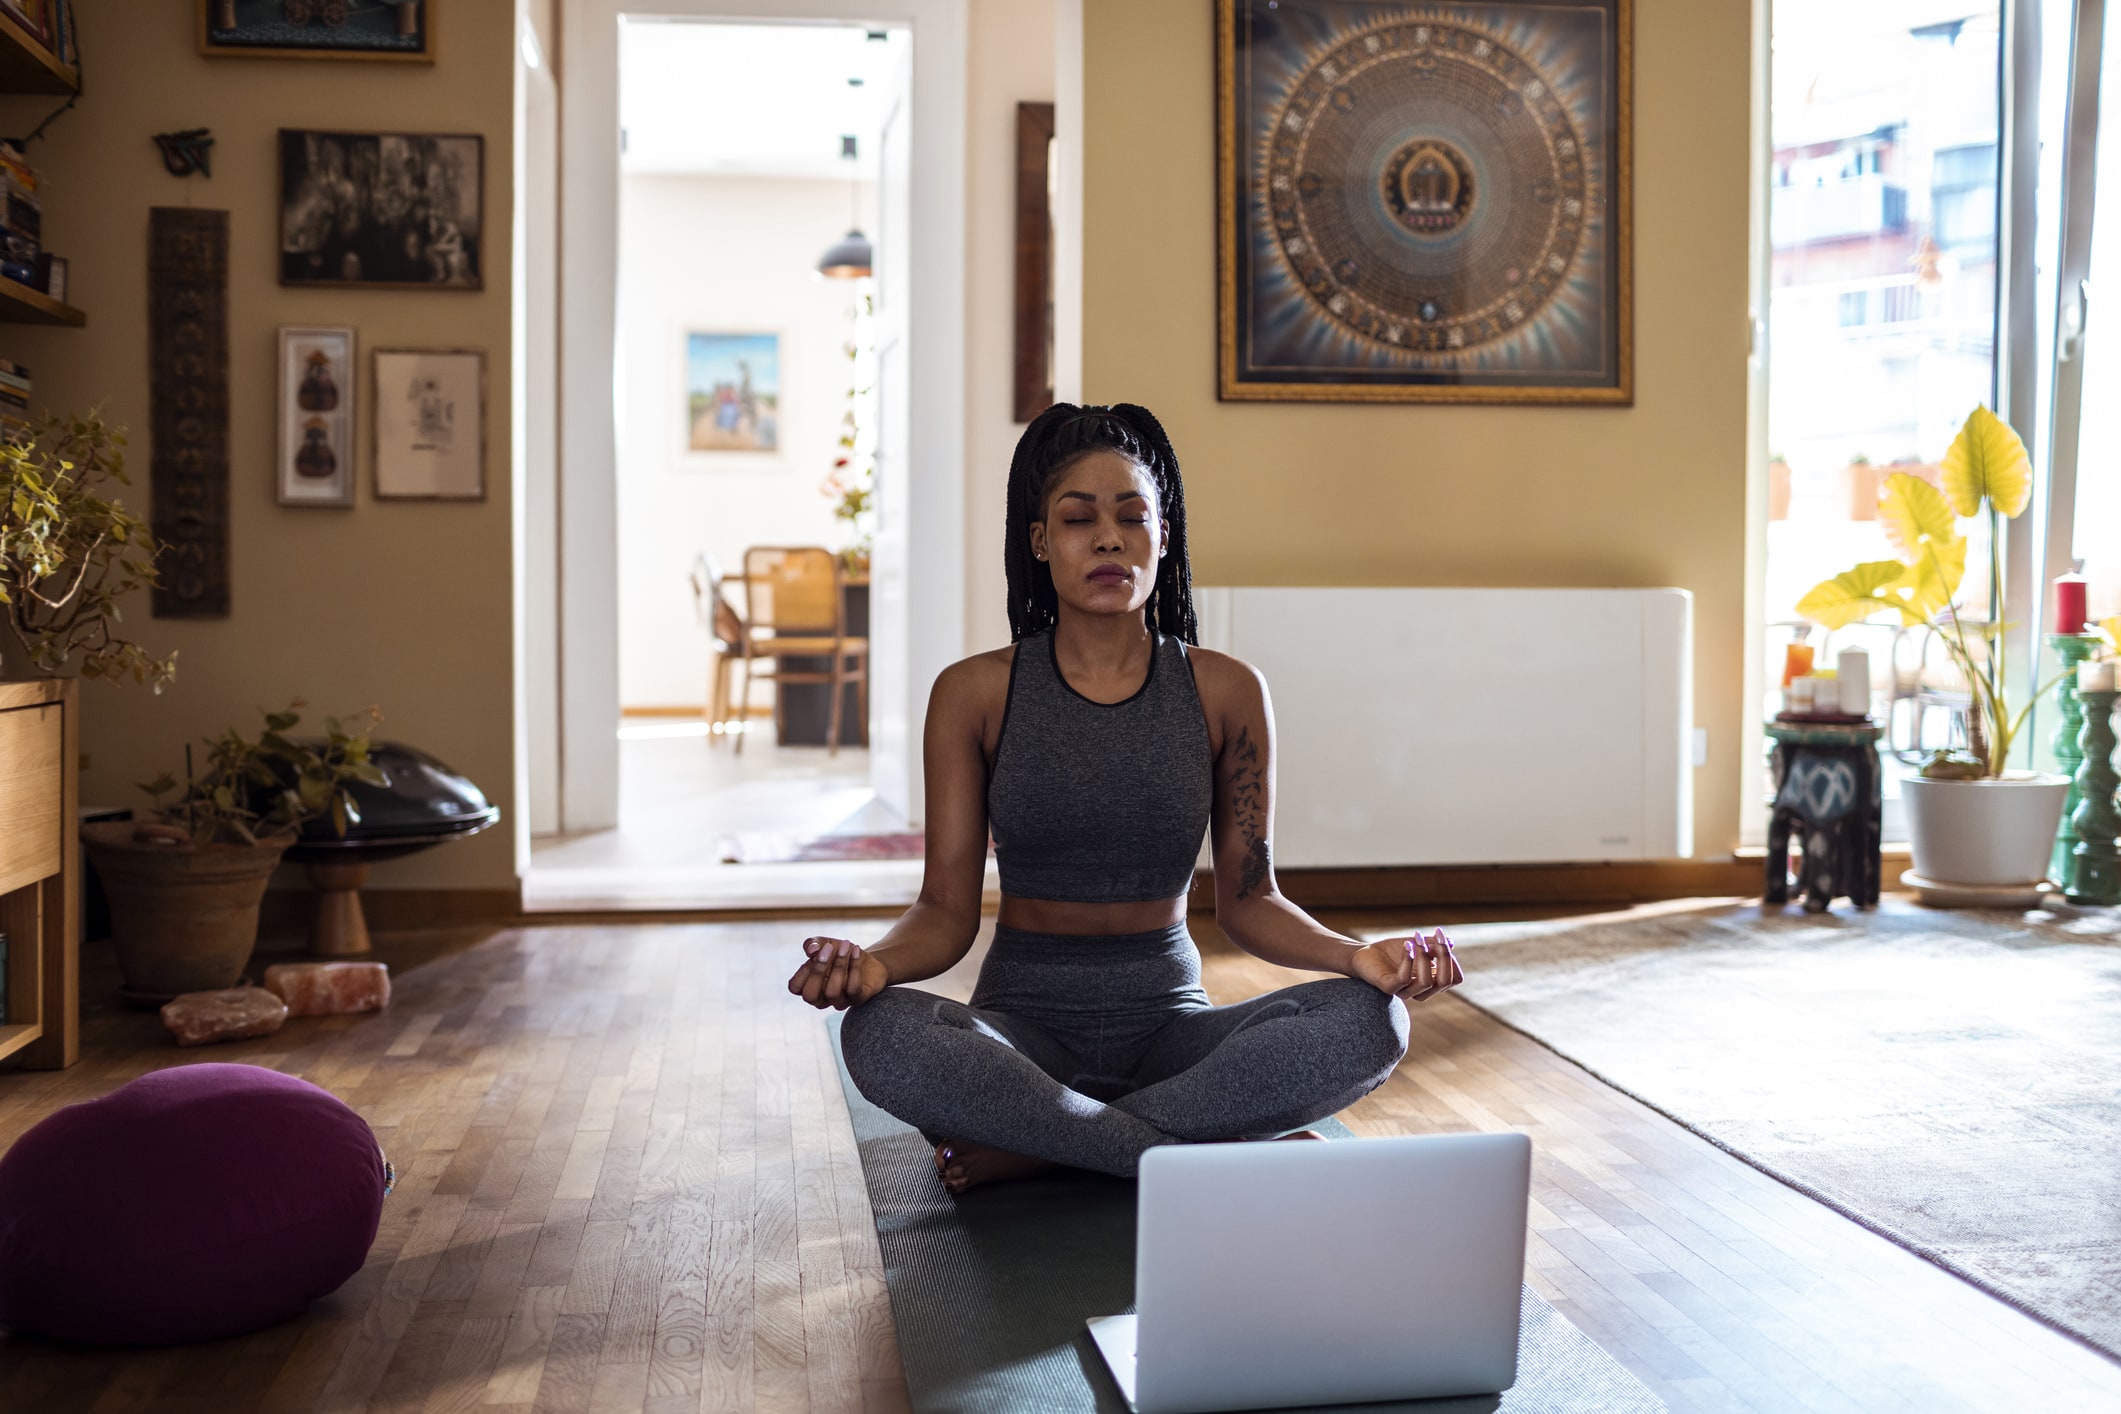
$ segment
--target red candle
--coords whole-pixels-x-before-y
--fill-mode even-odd
[[[2051,632],[2075,634],[2084,632],[2087,619],[2086,579],[2080,574],[2070,572],[2056,577],[2053,582],[2054,598],[2054,617]]]

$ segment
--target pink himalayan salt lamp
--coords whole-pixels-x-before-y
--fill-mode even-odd
[[[282,999],[263,989],[252,986],[182,994],[160,1008],[162,1022],[182,1047],[259,1037],[276,1033],[290,1013]]]
[[[382,1010],[389,1005],[391,990],[387,966],[381,962],[313,962],[269,965],[264,974],[264,988],[284,1000],[291,1015],[298,1016],[349,1014]]]

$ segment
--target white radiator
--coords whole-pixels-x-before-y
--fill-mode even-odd
[[[1202,644],[1252,662],[1266,677],[1276,723],[1274,861],[1281,868],[1569,862],[1684,857],[1692,852],[1691,594],[1679,589],[1239,588],[1195,588]]]

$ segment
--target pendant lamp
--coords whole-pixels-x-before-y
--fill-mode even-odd
[[[873,270],[873,246],[859,227],[859,168],[852,170],[850,181],[851,224],[848,233],[824,253],[817,266],[818,272],[827,278],[852,279],[869,277]],[[853,135],[843,135],[841,156],[851,162],[857,158],[857,138]]]

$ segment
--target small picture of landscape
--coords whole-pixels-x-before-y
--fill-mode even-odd
[[[777,452],[778,390],[778,335],[767,333],[691,333],[686,338],[686,375],[687,449],[696,452]]]

